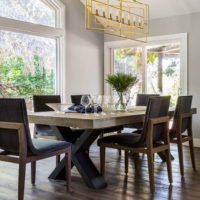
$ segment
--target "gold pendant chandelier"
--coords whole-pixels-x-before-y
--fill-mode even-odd
[[[135,0],[85,0],[85,19],[86,29],[91,30],[105,34],[107,34],[134,40],[142,41],[143,42],[147,42],[147,38],[149,30],[149,5],[139,2]]]

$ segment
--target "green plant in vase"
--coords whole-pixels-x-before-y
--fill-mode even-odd
[[[127,94],[132,86],[137,83],[137,77],[130,74],[120,73],[116,73],[118,74],[108,75],[106,81],[117,93],[119,98],[119,99],[117,103],[116,104],[116,109],[121,109],[119,110],[125,111],[129,100],[128,99],[125,103],[124,98],[124,96],[127,95]]]

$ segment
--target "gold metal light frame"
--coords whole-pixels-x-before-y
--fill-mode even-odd
[[[134,40],[145,42],[147,42],[147,38],[149,31],[149,5],[147,4],[141,3],[135,0],[85,0],[85,17],[86,29],[91,30],[105,34],[107,34]]]

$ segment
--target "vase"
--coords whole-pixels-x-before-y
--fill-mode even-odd
[[[124,91],[126,92],[117,92],[118,96],[118,100],[116,104],[115,103],[116,110],[121,111],[126,111],[128,103],[129,103],[130,97],[130,92],[128,91]]]

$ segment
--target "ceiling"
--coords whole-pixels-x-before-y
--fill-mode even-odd
[[[183,15],[198,12],[200,12],[200,0],[138,0],[138,1],[149,4],[150,8],[150,19],[163,18],[172,16]]]
[[[200,0],[139,0],[137,1],[149,4],[150,8],[150,19],[164,18],[167,17],[181,15],[183,15],[198,12],[200,12]],[[84,0],[79,0],[83,3],[84,3]],[[127,0],[130,1],[134,1],[132,0]]]

